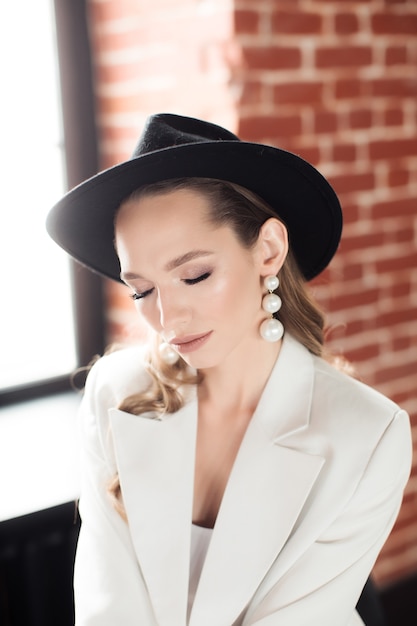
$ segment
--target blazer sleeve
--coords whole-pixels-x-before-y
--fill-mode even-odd
[[[398,411],[378,444],[354,493],[343,510],[332,522],[298,558],[283,577],[274,579],[274,567],[270,570],[268,583],[264,581],[263,590],[249,607],[242,626],[312,626],[349,626],[362,623],[354,611],[357,601],[379,553],[393,526],[399,511],[405,486],[409,476],[412,454],[409,420],[405,411]]]
[[[114,626],[119,623],[125,626],[139,625],[156,626],[155,620],[145,585],[135,554],[127,524],[115,510],[107,493],[108,484],[117,472],[112,449],[107,414],[108,407],[114,404],[110,386],[100,382],[102,367],[107,368],[105,357],[93,367],[89,374],[79,416],[79,430],[81,445],[81,493],[80,504],[81,526],[75,561],[74,584],[76,626]]]

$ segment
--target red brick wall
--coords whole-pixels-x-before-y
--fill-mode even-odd
[[[154,112],[171,111],[206,118],[229,127],[245,139],[272,143],[298,153],[317,166],[332,182],[344,206],[345,226],[341,248],[331,267],[312,285],[317,298],[329,313],[329,347],[353,360],[359,376],[397,401],[410,412],[417,443],[417,3],[411,0],[199,0],[90,0],[91,33],[95,58],[97,106],[103,168],[128,157],[147,114]],[[417,571],[417,471],[414,467],[398,522],[376,565],[375,578],[383,585]],[[137,321],[123,289],[108,285],[109,341],[135,338]]]

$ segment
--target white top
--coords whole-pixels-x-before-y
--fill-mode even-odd
[[[189,586],[187,621],[189,619],[195,596],[198,584],[211,538],[212,534],[212,529],[192,524],[191,541],[190,571]]]

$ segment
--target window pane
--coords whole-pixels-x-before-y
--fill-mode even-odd
[[[2,139],[1,231],[0,264],[1,292],[0,389],[65,374],[76,366],[74,327],[72,312],[69,265],[66,255],[49,239],[45,229],[45,220],[48,209],[58,200],[65,187],[63,149],[53,9],[50,0],[19,0],[19,2],[5,4],[2,10],[0,51],[3,91],[0,116],[0,132]]]

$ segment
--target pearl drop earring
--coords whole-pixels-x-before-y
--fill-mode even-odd
[[[280,310],[282,303],[281,298],[273,292],[279,285],[279,281],[278,277],[274,275],[269,275],[264,280],[264,285],[268,292],[263,298],[262,303],[262,307],[264,311],[270,314],[270,317],[263,321],[260,327],[260,333],[263,339],[269,342],[276,342],[280,340],[284,333],[284,328],[281,322],[273,317],[273,314]]]
[[[167,342],[162,342],[159,347],[159,353],[162,360],[168,365],[173,365],[179,360],[180,356],[176,350]]]

